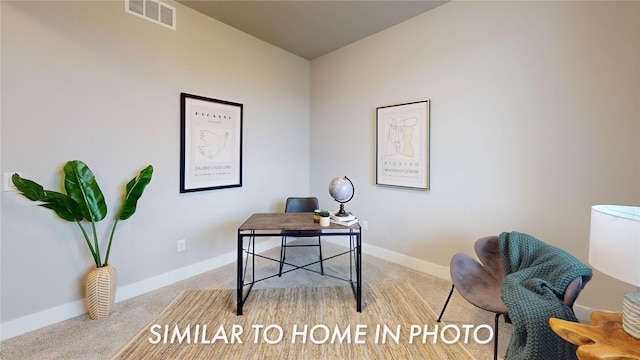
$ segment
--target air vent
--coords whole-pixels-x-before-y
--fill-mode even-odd
[[[125,0],[125,12],[138,16],[153,22],[170,28],[176,31],[176,9],[173,7],[157,0]]]

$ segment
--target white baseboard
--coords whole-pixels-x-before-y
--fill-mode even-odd
[[[34,330],[84,314],[87,310],[84,300],[80,300],[58,306],[32,314],[13,320],[7,321],[0,324],[0,340],[5,340],[25,333]]]
[[[594,312],[594,309],[576,304],[574,304],[573,309],[576,316],[579,321],[583,323],[589,323],[590,321],[590,315],[593,310]]]
[[[216,257],[140,281],[117,288],[115,302],[120,302],[172,284],[237,261],[237,252],[233,251]],[[85,300],[83,299],[48,309],[16,319],[0,323],[0,341],[4,340],[84,314],[87,312]],[[280,239],[274,239],[256,243],[256,251],[261,252],[280,245]]]
[[[419,259],[385,249],[371,245],[366,244],[363,247],[363,253],[369,255],[385,260],[437,277],[448,280],[450,279],[450,272],[448,267],[435,264]]]
[[[450,274],[449,267],[447,267],[435,264],[419,259],[374,246],[366,243],[363,247],[363,253],[407,267],[433,276],[439,277],[443,279],[450,280]],[[590,314],[594,309],[584,306],[575,303],[573,309],[576,316],[580,322],[589,322]],[[327,239],[327,241],[340,245],[339,240]]]
[[[120,287],[116,291],[116,302],[120,302],[169,285],[237,261],[237,252],[233,251],[228,253],[147,279]],[[81,315],[87,312],[84,299],[55,307],[0,324],[0,341],[4,340],[59,322]],[[449,268],[371,245],[363,244],[363,253],[389,261],[431,275],[450,280]],[[575,304],[574,310],[579,320],[587,322],[592,309]],[[280,245],[280,239],[273,239],[256,244],[256,251],[261,252]],[[330,242],[344,247],[344,242],[332,239],[325,239]]]

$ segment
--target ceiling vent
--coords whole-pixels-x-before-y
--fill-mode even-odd
[[[125,0],[125,10],[126,12],[143,18],[150,21],[170,28],[176,31],[176,9],[173,7],[157,0]]]

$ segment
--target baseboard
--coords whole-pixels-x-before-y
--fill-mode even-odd
[[[438,265],[419,259],[385,249],[368,244],[363,245],[363,253],[369,255],[385,260],[434,276],[444,279],[450,280],[450,276],[449,267]]]
[[[120,302],[175,283],[231,263],[235,263],[237,259],[237,252],[233,251],[216,257],[137,282],[120,287],[116,291],[116,302]],[[87,313],[84,299],[55,307],[0,324],[0,341],[4,340]],[[445,279],[450,279],[449,268],[365,243],[363,247],[363,253],[434,276]],[[574,309],[579,321],[588,321],[592,309],[575,304]],[[256,244],[256,251],[260,252],[276,247],[280,245],[280,239],[273,239]],[[344,242],[337,239],[324,239],[339,246],[344,246]]]
[[[434,276],[444,279],[450,279],[449,268],[405,255],[372,245],[364,243],[362,253],[369,255],[388,261]],[[340,246],[344,246],[344,241],[332,238],[323,238],[323,240]]]
[[[84,300],[80,300],[58,306],[32,314],[16,319],[4,322],[0,326],[0,339],[1,341],[50,325],[81,315],[87,312],[86,306]]]
[[[115,302],[120,302],[146,293],[172,284],[237,261],[237,252],[233,251],[216,257],[140,281],[117,288]],[[16,319],[0,323],[0,341],[5,340],[50,325],[78,316],[85,314],[87,310],[84,299],[48,309]],[[280,245],[280,238],[256,243],[256,251],[261,252]]]
[[[583,323],[590,323],[590,315],[593,310],[594,312],[594,309],[576,304],[574,304],[573,309],[576,316],[579,321]]]
[[[369,255],[385,260],[434,276],[439,277],[443,279],[450,280],[450,276],[449,267],[447,267],[435,264],[419,259],[368,244],[364,244],[363,249],[363,253]],[[590,314],[594,309],[584,306],[575,303],[573,309],[576,316],[580,322],[589,322]],[[339,241],[341,240],[333,239],[327,239],[325,240],[338,245],[345,245]]]

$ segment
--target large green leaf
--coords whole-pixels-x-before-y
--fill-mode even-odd
[[[71,198],[65,194],[49,190],[46,190],[40,185],[31,180],[20,177],[18,174],[13,174],[12,181],[16,187],[24,196],[33,201],[41,201],[40,206],[51,209],[61,218],[68,221],[79,221],[83,219],[83,215],[78,204]]]
[[[66,163],[63,168],[65,176],[65,188],[68,195],[79,204],[84,218],[89,221],[96,222],[104,219],[107,213],[107,208],[103,194],[98,185],[94,175],[87,165],[81,161],[77,160],[73,160]]]
[[[153,174],[153,167],[149,165],[139,173],[137,177],[133,178],[126,186],[126,193],[125,193],[119,217],[118,220],[125,220],[132,216],[136,212],[137,202],[142,195],[145,188],[150,182]]]

